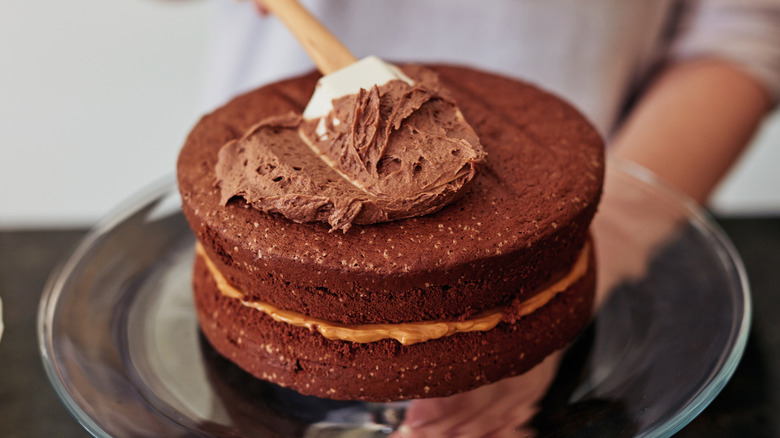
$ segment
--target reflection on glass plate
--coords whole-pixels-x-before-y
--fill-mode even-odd
[[[351,437],[388,436],[402,422],[407,403],[382,404],[332,401],[309,397],[251,378],[216,354],[199,335],[191,298],[190,281],[194,239],[181,213],[175,183],[169,180],[134,200],[90,233],[66,263],[52,275],[42,298],[39,315],[39,340],[45,368],[55,389],[75,418],[94,436],[338,436],[341,432]],[[633,168],[611,162],[604,199],[593,228],[598,251],[601,305],[593,323],[564,355],[558,373],[531,425],[540,435],[573,436],[669,436],[683,427],[715,397],[732,374],[745,347],[750,316],[749,295],[743,269],[729,243],[701,212]]]

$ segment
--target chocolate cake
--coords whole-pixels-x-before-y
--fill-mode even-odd
[[[178,179],[185,214],[199,242],[192,283],[201,331],[218,352],[257,377],[307,394],[336,399],[380,401],[445,396],[526,371],[556,349],[564,347],[589,320],[595,286],[594,261],[587,231],[599,200],[603,178],[603,143],[593,127],[572,107],[557,97],[521,81],[463,67],[429,65],[474,131],[486,155],[475,154],[479,162],[476,173],[457,196],[448,196],[447,203],[422,215],[375,223],[290,220],[277,210],[259,211],[248,197],[224,195],[224,180],[216,175],[221,149],[263,128],[278,135],[297,134],[297,125],[283,123],[264,128],[256,126],[261,121],[302,113],[320,76],[314,73],[272,84],[238,97],[200,121],[188,137],[178,160]]]

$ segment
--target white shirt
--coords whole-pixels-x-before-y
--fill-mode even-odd
[[[780,96],[780,0],[690,1],[658,0],[301,0],[358,58],[372,54],[389,61],[439,62],[466,65],[524,79],[562,96],[574,104],[605,134],[610,133],[624,106],[628,95],[640,85],[659,62],[708,55],[729,59],[762,82],[776,96]],[[237,94],[275,80],[311,70],[315,67],[291,35],[274,16],[260,17],[250,1],[215,0],[215,25],[204,106],[210,110]]]

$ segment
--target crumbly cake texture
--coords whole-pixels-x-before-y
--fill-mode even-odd
[[[483,332],[466,332],[405,346],[391,339],[362,344],[327,339],[304,328],[278,322],[222,294],[217,288],[202,259],[198,257],[195,264],[195,298],[201,330],[217,351],[256,377],[295,389],[304,394],[343,400],[389,401],[402,399],[440,397],[467,390],[527,371],[552,352],[563,347],[580,332],[589,319],[592,304],[595,279],[594,264],[590,263],[585,275],[546,305],[530,315],[513,322],[502,322],[494,329]]]
[[[451,66],[427,66],[438,73],[487,151],[487,161],[463,197],[435,214],[375,225],[355,225],[346,232],[331,232],[325,223],[294,223],[278,215],[256,211],[237,198],[222,206],[214,172],[219,148],[264,118],[304,110],[319,75],[315,73],[273,84],[241,96],[201,120],[189,135],[178,160],[178,177],[184,213],[208,257],[247,300],[259,300],[281,308],[340,323],[394,323],[433,320],[458,320],[529,296],[567,272],[587,239],[587,229],[596,209],[603,180],[603,143],[594,129],[576,110],[556,97],[523,82],[467,68]],[[238,302],[216,294],[198,261],[194,284],[203,331],[218,351],[256,375],[306,393],[330,397],[381,400],[445,395],[524,371],[575,335],[588,318],[593,289],[592,273],[535,314],[486,332],[461,334],[404,347],[392,340],[363,344],[327,340],[316,333],[274,323],[260,312],[237,308]],[[399,394],[364,385],[362,392],[329,393],[331,386],[312,389],[313,382],[336,379],[327,364],[337,365],[343,381],[356,378],[364,366],[394,363],[397,378],[391,379],[385,371],[377,382],[408,380]],[[285,356],[271,368],[269,356],[257,353],[260,348],[271,350],[286,343],[299,346],[303,356]],[[485,360],[462,361],[491,354],[500,365],[491,371],[479,372]],[[438,381],[423,380],[422,373],[440,376]],[[557,338],[541,346],[533,339]],[[428,368],[415,361],[428,357]],[[515,342],[513,348],[495,349]]]

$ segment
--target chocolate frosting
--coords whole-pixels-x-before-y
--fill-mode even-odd
[[[296,222],[327,221],[333,229],[347,230],[352,224],[370,224],[423,215],[437,211],[456,198],[475,176],[478,165],[485,161],[485,154],[477,136],[459,111],[455,102],[439,84],[436,73],[418,66],[408,66],[404,71],[415,81],[413,86],[399,79],[334,100],[332,112],[321,119],[305,120],[297,113],[265,119],[251,128],[239,139],[225,144],[220,151],[216,171],[223,205],[238,196],[258,210],[279,213]]]

